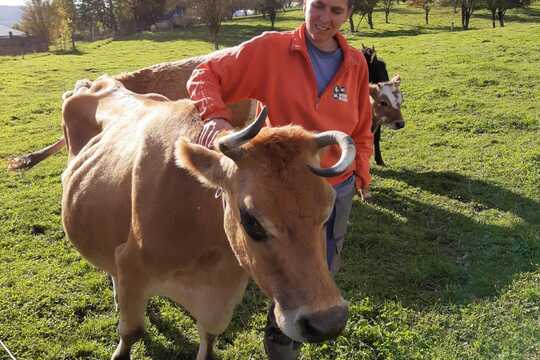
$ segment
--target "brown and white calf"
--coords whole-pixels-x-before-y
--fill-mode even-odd
[[[403,102],[403,97],[400,88],[401,80],[399,75],[395,75],[390,81],[382,82],[374,84],[370,84],[370,92],[372,111],[372,131],[375,132],[382,126],[384,126],[394,130],[398,130],[404,128],[405,124],[401,110],[401,106]],[[377,147],[375,150],[375,160],[378,165],[384,165],[380,151]],[[376,147],[380,144],[378,141],[374,143]]]
[[[231,319],[234,307],[241,301],[249,276],[276,303],[274,313],[279,327],[288,337],[301,342],[318,342],[338,336],[347,322],[348,308],[333,280],[326,263],[324,225],[333,208],[334,190],[321,176],[334,176],[346,170],[353,160],[355,152],[352,139],[343,133],[327,132],[316,135],[295,126],[280,128],[262,128],[266,117],[264,112],[248,127],[220,138],[215,151],[193,143],[203,125],[194,103],[188,100],[170,101],[158,94],[143,95],[130,92],[116,79],[105,77],[92,83],[79,81],[78,88],[63,102],[63,124],[69,160],[63,175],[62,219],[67,236],[85,259],[112,276],[118,296],[120,342],[111,359],[129,359],[130,349],[143,333],[145,308],[149,297],[156,295],[165,296],[182,305],[196,320],[201,339],[197,360],[210,359],[215,338],[224,331]],[[322,148],[333,144],[341,146],[342,156],[338,163],[328,169],[320,169],[318,153]],[[216,189],[221,189],[223,200],[215,198]]]

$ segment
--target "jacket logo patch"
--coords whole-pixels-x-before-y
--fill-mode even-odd
[[[343,86],[336,85],[333,92],[333,98],[340,101],[347,102],[348,100],[346,90],[347,89]]]

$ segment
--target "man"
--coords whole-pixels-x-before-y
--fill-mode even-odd
[[[355,189],[365,200],[369,195],[369,187],[371,179],[369,172],[369,160],[372,153],[371,110],[369,97],[368,68],[363,55],[355,49],[349,46],[339,30],[352,11],[352,0],[307,0],[304,5],[305,23],[294,31],[265,33],[226,51],[220,56],[197,67],[188,82],[187,86],[191,99],[195,101],[205,123],[198,140],[201,145],[212,147],[217,133],[231,128],[231,115],[225,104],[251,98],[268,107],[267,126],[281,126],[293,123],[313,131],[339,130],[352,136],[357,151],[355,165],[338,177],[328,179],[336,191],[336,200],[332,214],[327,223],[327,259],[330,269],[334,274],[339,269],[340,256]],[[286,337],[277,327],[271,306],[265,336],[265,348],[270,359],[297,359],[299,344]],[[339,150],[333,148],[321,158],[321,166],[330,166],[339,158]]]

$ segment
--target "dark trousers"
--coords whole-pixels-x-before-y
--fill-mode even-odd
[[[336,192],[336,197],[332,213],[326,225],[327,256],[327,260],[330,271],[334,274],[336,274],[341,266],[341,251],[342,251],[349,218],[352,207],[352,202],[355,191],[355,178],[354,175],[343,182],[335,186],[334,189]]]

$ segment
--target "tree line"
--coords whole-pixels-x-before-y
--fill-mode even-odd
[[[199,23],[207,25],[210,37],[217,50],[219,46],[218,35],[223,21],[231,17],[236,10],[249,9],[255,10],[269,20],[273,30],[279,10],[293,6],[301,6],[303,1],[283,0],[27,0],[20,23],[15,27],[30,35],[42,38],[49,44],[55,43],[61,50],[75,49],[75,39],[94,40],[100,37],[121,36],[140,31],[149,30],[152,25],[171,16],[191,16]],[[502,27],[505,23],[505,14],[508,9],[530,5],[531,0],[409,0],[409,4],[423,7],[425,14],[425,23],[429,24],[429,13],[435,1],[442,6],[453,6],[455,12],[461,10],[461,24],[464,31],[469,28],[470,19],[475,9],[486,8],[491,12],[493,28],[497,20]],[[362,19],[366,19],[369,27],[374,29],[373,14],[376,8],[382,8],[388,24],[392,7],[401,0],[353,0],[353,13],[349,19],[350,32],[356,32]],[[354,24],[355,15],[361,20]]]
[[[295,2],[288,0],[27,0],[24,7],[21,21],[14,27],[30,35],[44,39],[49,44],[55,44],[61,49],[67,50],[75,48],[75,40],[79,39],[92,41],[101,37],[122,36],[140,31],[149,30],[153,24],[175,16],[192,16],[195,21],[207,25],[212,39],[217,45],[217,35],[222,21],[231,17],[234,12],[241,9],[252,9],[268,18],[273,29],[278,11],[286,7],[293,6]]]
[[[497,19],[502,28],[505,23],[505,16],[508,9],[530,6],[532,0],[438,0],[437,4],[441,6],[453,6],[455,13],[459,7],[461,14],[461,25],[463,30],[468,30],[471,17],[476,9],[486,8],[491,12],[492,18],[492,25],[495,29]],[[382,8],[385,14],[385,22],[389,24],[389,16],[394,5],[399,3],[399,0],[353,0],[353,11],[349,19],[350,29],[351,33],[357,31],[361,21],[365,18],[370,29],[374,29],[373,14],[376,8]],[[402,2],[406,2],[410,5],[424,8],[426,26],[429,24],[429,14],[436,0],[409,0]],[[354,22],[354,15],[360,16],[360,20],[356,26]]]

